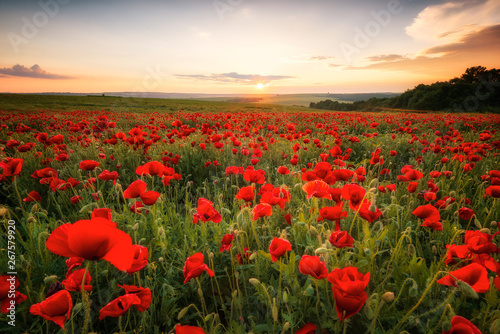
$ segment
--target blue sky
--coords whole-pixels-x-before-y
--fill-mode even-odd
[[[286,0],[208,0],[141,1],[67,0],[13,1],[0,0],[0,91],[23,92],[68,91],[74,92],[141,91],[207,93],[285,93],[403,91],[423,82],[427,83],[459,76],[467,67],[479,65],[499,68],[498,56],[500,49],[500,2],[495,0],[429,1],[392,0],[310,1]]]

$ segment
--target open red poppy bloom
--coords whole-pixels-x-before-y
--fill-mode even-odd
[[[149,252],[147,248],[143,246],[139,245],[133,245],[134,251],[134,256],[132,264],[127,270],[127,273],[130,275],[144,268],[148,263]]]
[[[2,172],[4,177],[10,177],[14,178],[15,176],[19,175],[22,169],[23,163],[23,159],[17,158],[16,159],[10,158],[5,158],[4,160],[0,161],[0,168],[2,168]]]
[[[275,262],[287,252],[285,251],[291,251],[292,247],[289,241],[287,240],[275,237],[272,241],[270,245],[269,249],[272,259],[273,262]]]
[[[39,193],[35,191],[30,191],[27,196],[27,197],[22,200],[25,202],[30,202],[37,201],[41,201],[42,199]]]
[[[175,327],[175,333],[178,334],[205,334],[204,330],[201,328],[197,326],[193,326],[185,325],[183,326],[179,324],[178,323]]]
[[[152,297],[151,290],[147,288],[139,287],[131,285],[118,285],[120,284],[116,285],[124,289],[126,294],[135,294],[140,300],[140,304],[134,304],[134,305],[138,311],[142,312],[146,310],[150,306],[152,299]]]
[[[100,163],[96,161],[92,160],[82,160],[79,165],[80,169],[87,171],[91,171],[93,170],[100,165]]]
[[[315,324],[311,323],[307,323],[301,328],[296,331],[295,334],[315,334],[316,332],[317,327]]]
[[[144,181],[140,180],[135,180],[137,181],[132,182],[124,192],[124,198],[132,199],[134,198],[141,197],[139,196],[145,192],[146,192],[147,186],[147,185]]]
[[[326,267],[324,262],[320,260],[319,256],[315,256],[303,255],[299,263],[299,270],[302,274],[309,275],[316,279],[324,279],[328,275],[328,271]]]
[[[183,274],[185,278],[184,284],[190,280],[194,278],[199,277],[205,270],[209,276],[212,277],[214,276],[214,272],[204,263],[204,255],[201,253],[197,253],[189,257],[188,257],[183,268]]]
[[[489,282],[487,270],[481,265],[477,263],[473,263],[454,271],[449,272],[453,277],[448,275],[438,280],[437,283],[444,285],[451,286],[457,286],[455,278],[464,282],[471,286],[474,291],[478,293],[484,293],[488,291],[489,287]]]
[[[335,269],[326,277],[332,284],[332,291],[334,295],[336,311],[338,317],[341,321],[354,315],[360,311],[367,299],[367,294],[365,290],[370,280],[370,273],[364,274],[360,273],[355,267],[348,267],[341,269]]]
[[[166,167],[161,163],[157,161],[151,161],[142,166],[137,167],[136,170],[136,174],[141,175],[143,175],[162,176],[164,171]]]
[[[482,334],[482,332],[468,320],[467,319],[460,316],[454,316],[451,321],[450,323],[451,327],[450,331],[443,331],[443,334]]]
[[[14,305],[23,302],[28,297],[16,290],[19,287],[20,283],[16,276],[6,275],[0,275],[0,312],[4,313],[8,313],[10,308],[12,307],[12,300],[14,301]],[[12,297],[12,285],[14,286],[15,292]]]
[[[61,290],[47,298],[43,301],[41,303],[35,304],[30,307],[30,313],[34,315],[38,315],[42,317],[47,320],[53,321],[62,328],[64,329],[64,324],[66,320],[70,318],[71,312],[73,305],[72,299],[70,293],[66,290]]]
[[[332,233],[329,238],[329,241],[334,247],[339,248],[349,247],[353,247],[353,243],[354,239],[346,232],[348,231],[341,231],[339,230]]]
[[[263,184],[265,183],[265,172],[264,170],[260,170],[246,169],[243,175],[244,179],[247,181],[252,183]]]
[[[219,223],[222,219],[220,214],[213,208],[213,204],[212,202],[208,200],[203,198],[199,198],[198,200],[198,204],[197,211],[193,216],[193,223],[196,223],[195,224],[200,220],[203,222],[211,221],[215,223]]]
[[[158,199],[161,195],[161,194],[155,191],[146,191],[140,194],[141,201],[142,199],[143,204],[148,205],[146,206],[154,205]]]
[[[344,199],[349,201],[349,207],[353,210],[358,210],[363,200],[366,193],[366,190],[362,187],[356,184],[347,184],[342,187],[341,194]]]
[[[66,276],[66,279],[62,281],[62,283],[66,289],[66,290],[71,291],[81,291],[82,287],[83,279],[86,269],[79,269]],[[88,270],[85,276],[84,291],[92,291],[91,279],[90,272],[89,274]]]
[[[486,195],[496,198],[500,198],[500,185],[494,185],[487,187],[485,190]]]
[[[252,210],[253,217],[252,220],[254,221],[262,217],[269,216],[273,215],[272,214],[272,207],[270,204],[264,203],[259,203],[261,204],[257,204]]]
[[[89,260],[98,260],[103,259],[108,261],[120,270],[127,270],[132,264],[134,256],[134,250],[130,236],[126,233],[117,229],[115,223],[103,218],[94,218],[91,220],[82,220],[78,221],[73,224],[65,224],[60,226],[54,230],[46,241],[46,245],[49,250],[55,254],[67,257],[80,257]]]
[[[246,187],[242,187],[239,191],[235,197],[237,199],[241,199],[247,202],[252,202],[255,197],[255,187],[253,186],[248,186]]]
[[[220,252],[227,251],[229,251],[231,247],[231,244],[234,239],[235,235],[233,231],[231,234],[226,234],[221,241],[221,243]]]
[[[303,185],[302,190],[307,193],[307,199],[310,199],[312,197],[323,198],[327,199],[332,200],[332,196],[330,193],[330,188],[328,184],[321,180],[315,180],[307,183]]]
[[[132,294],[127,294],[118,297],[107,304],[107,305],[100,309],[99,314],[99,321],[109,316],[112,317],[117,317],[121,316],[127,312],[133,305],[140,305],[141,301],[139,297],[135,294],[131,293]]]
[[[104,170],[103,172],[98,175],[98,177],[100,180],[107,181],[113,181],[113,184],[116,184],[116,180],[117,180],[119,176],[118,172],[115,171],[111,172],[108,170]]]
[[[477,230],[475,231],[468,230],[465,234],[464,241],[470,251],[477,254],[490,253],[500,253],[500,248],[495,245],[492,241],[493,239],[499,232],[493,235],[490,235]]]
[[[435,230],[439,231],[443,229],[442,224],[438,221],[441,219],[439,211],[433,206],[429,204],[420,206],[411,213],[419,218],[424,219],[424,221],[421,226],[431,227]]]
[[[361,206],[359,208],[359,213],[360,217],[364,219],[370,223],[374,221],[379,218],[382,214],[382,213],[376,206],[372,205],[369,201],[365,200]]]

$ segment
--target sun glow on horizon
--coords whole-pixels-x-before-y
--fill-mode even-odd
[[[260,90],[264,88],[269,86],[269,83],[264,84],[262,83],[257,83],[255,87]]]

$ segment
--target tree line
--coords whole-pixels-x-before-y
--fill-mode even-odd
[[[343,111],[371,111],[382,108],[406,109],[435,111],[458,112],[500,112],[500,69],[488,69],[482,66],[469,67],[460,77],[456,77],[448,81],[442,82],[436,82],[428,85],[424,84],[420,84],[412,89],[406,91],[400,95],[390,98],[371,98],[367,100],[347,103],[330,100],[329,99],[315,103],[310,103],[310,108]]]

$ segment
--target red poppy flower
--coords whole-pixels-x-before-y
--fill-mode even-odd
[[[139,245],[133,245],[134,252],[134,256],[132,264],[127,270],[127,273],[130,275],[144,268],[148,263],[149,252],[147,248],[143,246]]]
[[[79,166],[81,170],[91,171],[93,170],[100,165],[100,163],[96,161],[92,160],[85,160],[81,161]]]
[[[411,213],[419,218],[424,219],[424,221],[421,226],[425,226],[430,227],[438,231],[442,230],[443,226],[439,221],[441,217],[439,211],[433,206],[428,204],[426,205],[420,206]]]
[[[397,191],[396,190],[396,185],[394,184],[390,184],[385,187],[390,191],[393,192]]]
[[[14,309],[16,304],[20,303],[27,299],[28,297],[18,291],[17,290],[20,284],[20,283],[16,276],[6,275],[0,275],[0,312],[5,314]],[[14,289],[15,291],[14,295],[11,294]]]
[[[339,230],[332,233],[329,238],[329,241],[334,247],[339,248],[349,247],[353,247],[353,243],[354,239],[346,232],[348,231],[341,231]]]
[[[124,289],[126,294],[134,294],[140,299],[140,303],[138,304],[134,304],[134,305],[138,311],[142,312],[146,310],[150,306],[152,299],[152,297],[151,290],[147,288],[144,288],[131,285],[118,285],[120,284],[116,285]]]
[[[66,279],[62,281],[62,283],[67,291],[81,291],[82,287],[83,279],[86,269],[80,269],[73,272],[69,275],[67,275]],[[84,290],[86,291],[90,291],[92,290],[91,279],[90,272],[89,274],[88,270],[85,276]]]
[[[290,174],[290,170],[286,167],[284,166],[280,166],[278,169],[278,173],[284,175],[286,175]]]
[[[185,325],[183,326],[179,324],[178,323],[175,327],[175,333],[178,334],[205,334],[204,330],[201,328],[197,326],[193,326]]]
[[[142,199],[143,204],[148,205],[146,206],[154,205],[158,199],[161,195],[161,194],[155,191],[146,191],[140,194],[141,201]]]
[[[320,260],[319,256],[315,256],[303,255],[299,263],[299,270],[302,274],[309,275],[316,279],[324,279],[328,275],[328,271],[326,267],[324,262]]]
[[[272,214],[272,207],[270,204],[264,203],[259,203],[261,204],[257,204],[252,210],[253,217],[252,220],[254,221],[262,217],[269,216],[273,215]]]
[[[269,249],[272,259],[273,262],[275,262],[287,252],[285,251],[291,251],[292,247],[289,241],[287,240],[275,237],[272,241],[270,245]]]
[[[338,169],[332,171],[333,176],[338,180],[345,181],[347,181],[353,176],[354,172],[350,170],[346,169]]]
[[[245,187],[242,187],[239,191],[237,195],[234,197],[237,199],[241,199],[247,202],[252,202],[255,197],[255,187],[253,186],[249,186]]]
[[[70,199],[70,202],[73,204],[75,204],[82,200],[82,197],[78,195],[74,195],[76,196],[72,196]]]
[[[108,261],[120,270],[124,270],[129,269],[133,261],[134,250],[130,236],[126,233],[116,228],[116,224],[106,219],[100,218],[95,218],[91,220],[82,220],[78,221],[73,224],[65,224],[60,226],[54,230],[46,241],[46,245],[49,250],[55,254],[67,257],[81,257],[87,260],[98,260],[103,259]]]
[[[353,210],[358,210],[359,207],[366,193],[366,190],[362,187],[356,184],[347,184],[342,187],[341,194],[344,199],[349,201],[349,207]]]
[[[30,313],[34,315],[38,315],[42,317],[47,320],[53,321],[62,328],[64,329],[64,324],[66,320],[70,318],[71,312],[73,305],[72,299],[70,293],[66,290],[60,290],[46,299],[40,303],[32,305],[30,308]]]
[[[246,169],[246,170],[243,175],[244,179],[247,181],[252,183],[263,184],[265,183],[265,171],[261,170]]]
[[[185,278],[184,284],[190,280],[194,278],[199,277],[205,270],[209,276],[212,277],[214,276],[214,272],[204,263],[204,255],[201,253],[197,253],[189,257],[188,257],[183,268],[183,274]]]
[[[136,170],[136,174],[141,175],[143,175],[162,176],[164,171],[166,167],[161,163],[157,161],[151,161],[142,166],[137,167]]]
[[[408,185],[408,192],[410,193],[414,193],[416,190],[418,186],[418,182],[409,182]]]
[[[42,199],[39,193],[35,191],[30,191],[27,196],[27,197],[22,200],[25,202],[30,202],[37,201],[41,201]]]
[[[365,290],[370,280],[370,273],[364,274],[360,273],[355,267],[348,267],[341,269],[335,269],[326,277],[332,284],[332,291],[334,295],[336,311],[338,317],[341,321],[354,315],[360,311],[367,299],[367,294]]]
[[[473,210],[465,207],[459,209],[459,214],[460,218],[464,219],[465,220],[470,220],[473,216],[474,218],[475,213]]]
[[[40,178],[57,178],[58,176],[58,174],[56,170],[50,167],[47,167],[39,170],[35,170],[31,176],[31,177],[39,179]]]
[[[377,207],[373,205],[368,201],[365,200],[361,205],[359,208],[359,213],[360,217],[366,220],[370,223],[374,221],[379,218],[382,214],[382,213]]]
[[[310,199],[312,197],[323,198],[327,199],[332,200],[332,196],[330,193],[330,188],[328,184],[321,180],[315,180],[307,183],[303,185],[302,190],[307,193],[307,199]]]
[[[9,176],[13,178],[18,175],[19,175],[22,169],[23,161],[23,159],[17,158],[19,159],[7,158],[1,161],[0,162],[0,166],[3,170],[3,176],[5,177],[9,177]]]
[[[443,334],[482,334],[481,331],[468,320],[460,316],[454,316],[450,322],[451,328],[449,331],[443,331]]]
[[[231,247],[231,244],[235,236],[234,232],[230,233],[232,234],[226,234],[221,241],[221,243],[220,252],[227,251],[229,251]]]
[[[478,293],[484,293],[488,291],[489,287],[489,282],[487,270],[481,265],[477,263],[473,263],[454,271],[449,272],[453,277],[448,275],[438,280],[437,283],[444,285],[451,286],[457,286],[455,278],[464,282],[471,286],[474,291]]]
[[[99,314],[99,321],[109,316],[112,317],[117,317],[121,316],[127,312],[133,305],[140,305],[141,301],[139,297],[135,294],[127,294],[118,297],[107,304],[107,305],[100,309]]]
[[[92,211],[92,219],[94,218],[98,218],[98,217],[106,219],[111,221],[112,219],[112,214],[110,209],[108,208],[97,208]]]
[[[468,230],[465,234],[464,241],[470,251],[477,254],[490,253],[500,253],[500,248],[493,244],[492,241],[493,237],[497,235],[499,232],[493,235],[490,235],[477,230],[475,231]]]
[[[100,180],[107,181],[113,181],[113,184],[116,184],[116,180],[117,180],[119,176],[118,172],[115,171],[111,172],[108,170],[104,170],[103,172],[98,175],[98,177]]]
[[[200,220],[203,222],[211,221],[215,223],[219,223],[221,220],[221,215],[212,207],[213,203],[212,202],[208,200],[203,198],[199,198],[198,200],[198,204],[197,211],[193,216],[193,223],[196,223],[195,224]]]
[[[491,186],[490,186],[485,189],[485,193],[489,196],[496,198],[500,198],[500,186],[498,185],[493,185]]]
[[[307,323],[301,328],[296,331],[295,334],[315,334],[316,332],[317,327],[316,325],[311,323]]]
[[[124,198],[132,199],[135,198],[139,197],[142,193],[146,192],[147,185],[144,181],[140,180],[135,180],[137,181],[132,182],[124,192]]]

